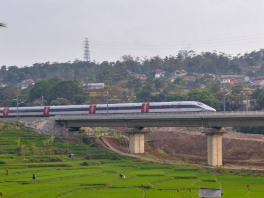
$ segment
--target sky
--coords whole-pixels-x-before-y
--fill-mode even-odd
[[[0,65],[24,67],[22,66],[31,66],[35,63],[72,61],[76,59],[83,60],[83,44],[85,37],[89,39],[91,61],[98,62],[119,60],[124,55],[130,55],[134,57],[149,57],[158,56],[163,57],[177,54],[179,50],[193,50],[197,53],[216,50],[234,55],[264,48],[264,0],[258,0],[141,0],[15,0],[0,0],[0,22],[7,23],[7,28],[0,28]]]

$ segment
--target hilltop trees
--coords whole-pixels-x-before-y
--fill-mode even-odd
[[[169,102],[170,101],[198,101],[203,103],[214,108],[218,108],[219,106],[219,102],[214,96],[212,91],[210,90],[205,90],[201,91],[197,90],[192,90],[186,95],[185,95],[178,93],[173,94],[169,95],[165,98],[165,101]]]
[[[89,93],[85,93],[82,88],[80,88],[78,83],[74,81],[70,80],[58,80],[57,78],[53,78],[49,80],[41,80],[36,83],[32,88],[29,93],[29,99],[31,102],[44,96],[44,98],[48,100],[48,104],[50,104],[52,100],[54,100],[58,98],[63,98],[70,102],[72,104],[80,104],[84,103],[87,99]]]
[[[157,56],[148,58],[146,57],[141,58],[128,55],[122,56],[121,59],[114,62],[105,61],[100,63],[81,61],[77,59],[73,62],[57,63],[56,62],[52,63],[48,62],[44,63],[36,63],[29,67],[27,66],[19,68],[15,66],[8,66],[10,67],[2,66],[0,73],[0,78],[3,78],[7,82],[11,84],[15,84],[20,82],[24,79],[32,78],[35,82],[41,79],[48,79],[58,77],[62,79],[75,80],[86,82],[92,79],[98,82],[103,82],[109,85],[113,85],[119,81],[125,79],[129,72],[145,74],[148,76],[154,70],[158,68],[165,71],[165,77],[169,77],[170,73],[175,71],[184,69],[189,73],[200,73],[223,74],[241,74],[243,70],[242,67],[260,66],[264,65],[264,49],[260,49],[259,51],[254,51],[250,53],[241,54],[234,56],[221,52],[203,52],[199,54],[196,54],[192,51],[181,50],[177,55],[163,58]],[[252,76],[258,74],[264,73],[264,66],[257,72],[248,71],[247,75]],[[178,80],[174,84],[178,85],[182,84]]]

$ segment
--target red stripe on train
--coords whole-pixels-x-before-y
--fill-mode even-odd
[[[141,112],[144,112],[145,104],[146,103],[142,103],[141,110]]]
[[[147,103],[146,110],[146,112],[149,112],[149,109],[150,103]]]

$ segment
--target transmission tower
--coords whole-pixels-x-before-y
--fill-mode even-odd
[[[90,61],[90,57],[89,44],[88,38],[85,38],[84,45],[84,61]]]

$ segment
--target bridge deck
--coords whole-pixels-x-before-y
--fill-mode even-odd
[[[123,114],[108,114],[65,115],[60,115],[50,118],[60,122],[66,121],[69,127],[180,127],[184,126],[189,127],[226,127],[230,126],[247,127],[264,127],[264,111],[250,111],[248,112],[200,112],[178,113],[145,113]]]

